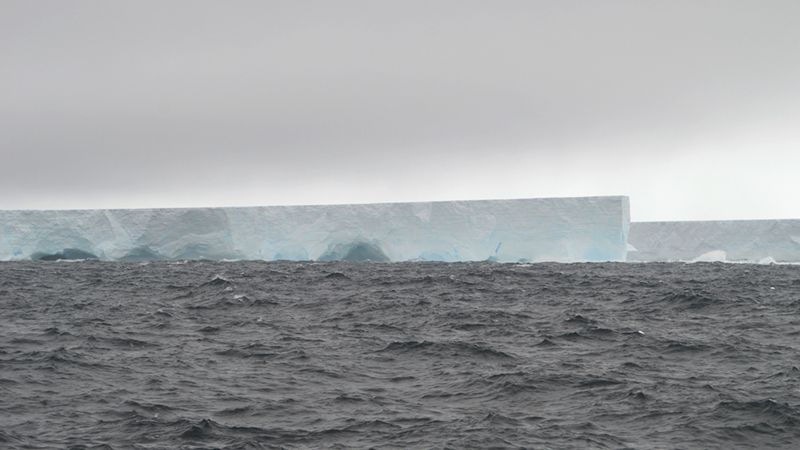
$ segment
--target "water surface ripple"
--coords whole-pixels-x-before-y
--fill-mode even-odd
[[[519,264],[190,262],[186,263],[0,262],[0,448],[219,448],[242,449],[301,448],[800,448],[800,267],[709,264]]]

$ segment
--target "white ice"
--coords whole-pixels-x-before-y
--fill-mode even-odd
[[[629,243],[632,249],[628,254],[628,261],[717,261],[758,263],[781,262],[800,262],[800,220],[734,220],[730,221],[636,222],[631,223]]]
[[[504,262],[531,261],[625,261],[629,220],[628,197],[581,197],[568,198],[301,206],[285,206],[229,208],[37,211],[0,211],[0,260],[10,260],[90,254],[104,260],[212,259],[297,260],[389,260],[472,261],[489,259]]]

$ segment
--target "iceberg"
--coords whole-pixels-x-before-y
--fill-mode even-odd
[[[724,221],[633,222],[630,226],[628,261],[688,261],[699,262],[720,261],[757,263],[780,262],[800,262],[800,220],[732,220]]]
[[[471,261],[490,260],[503,262],[536,261],[576,262],[589,261],[625,261],[629,222],[629,204],[627,196],[590,197],[331,205],[153,209],[41,210],[0,210],[0,260],[51,259],[89,259],[133,261],[202,259],[396,261]]]

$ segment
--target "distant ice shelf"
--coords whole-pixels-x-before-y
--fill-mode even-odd
[[[726,221],[632,222],[630,227],[628,261],[674,261],[707,262],[719,261],[760,263],[781,262],[800,262],[800,220],[734,220]]]
[[[88,259],[140,261],[198,259],[401,261],[468,261],[493,260],[502,262],[537,261],[577,262],[586,261],[625,261],[629,225],[629,204],[627,196],[591,197],[335,205],[210,208],[102,210],[0,210],[0,260],[56,259]]]

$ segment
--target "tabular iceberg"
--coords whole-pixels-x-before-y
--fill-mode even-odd
[[[727,221],[633,222],[630,227],[628,261],[714,261],[767,262],[800,262],[800,220],[734,220]]]
[[[627,196],[562,198],[335,205],[160,209],[94,210],[0,211],[0,260],[97,258],[105,260],[235,259],[275,260],[472,261],[489,259],[504,262],[529,261],[624,261],[629,223],[629,204]]]

